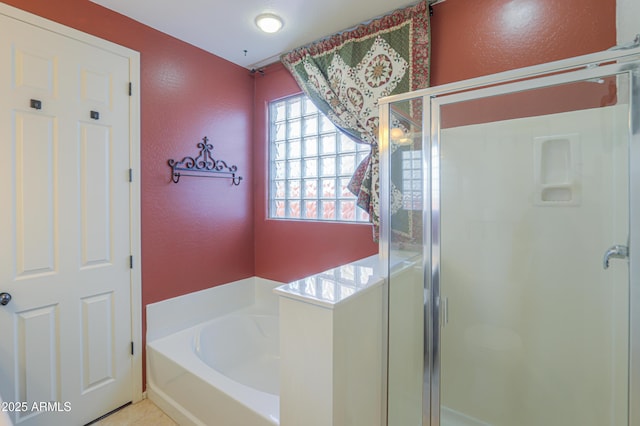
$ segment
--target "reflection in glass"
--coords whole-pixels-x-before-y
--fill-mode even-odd
[[[390,200],[382,200],[390,206],[389,219],[389,272],[389,305],[388,399],[389,425],[422,425],[422,413],[424,320],[423,311],[425,266],[423,262],[424,247],[423,243],[423,212],[424,207],[423,186],[422,139],[422,102],[418,100],[395,102],[391,106],[389,137]]]

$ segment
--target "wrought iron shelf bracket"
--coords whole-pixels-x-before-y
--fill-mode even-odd
[[[177,184],[182,176],[195,177],[224,178],[231,178],[231,184],[236,186],[240,184],[242,177],[237,175],[237,165],[228,166],[223,160],[216,160],[210,155],[214,145],[208,143],[208,138],[205,136],[197,145],[200,150],[198,157],[185,157],[180,161],[176,161],[172,159],[167,160],[171,170],[171,181]]]

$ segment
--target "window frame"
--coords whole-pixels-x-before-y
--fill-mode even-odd
[[[268,177],[267,192],[267,220],[304,221],[322,223],[370,224],[368,214],[357,206],[357,198],[345,188],[360,163],[370,153],[370,145],[358,143],[337,128],[312,102],[303,92],[267,102],[268,147],[267,154]],[[341,216],[343,207],[347,213],[349,209],[353,208],[353,219]],[[312,123],[315,119],[315,125],[305,128],[305,123]],[[297,213],[292,211],[295,206],[299,209]]]

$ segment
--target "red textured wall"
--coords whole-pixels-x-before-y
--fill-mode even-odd
[[[135,174],[141,176],[142,248],[142,295],[143,305],[254,275],[253,238],[252,153],[251,149],[253,82],[247,70],[85,0],[58,0],[54,1],[8,0],[8,4],[141,52],[141,170]],[[237,166],[244,179],[240,186],[232,187],[229,180],[185,178],[178,184],[171,183],[167,158],[177,159],[198,153],[196,145],[206,134],[214,145],[214,158],[221,158]]]
[[[434,13],[431,22],[432,35],[431,84],[437,85],[580,55],[607,49],[616,44],[616,0],[494,0],[473,1],[463,0],[447,0],[434,6]]]
[[[268,132],[268,103],[274,100],[300,93],[299,87],[289,72],[279,63],[266,68],[264,76],[256,75],[255,80],[254,109],[254,172],[255,214],[255,270],[257,276],[283,282],[287,282],[377,253],[378,247],[372,238],[372,230],[370,224],[352,224],[273,220],[267,219]]]
[[[552,0],[488,0],[481,2],[468,2],[460,0],[448,0],[434,6],[432,21],[432,86],[586,54],[606,49],[616,44],[615,19],[616,0],[567,0],[560,2]],[[442,127],[459,126],[513,118],[555,113],[615,104],[615,82],[609,79],[606,84],[580,83],[558,88],[539,89],[528,93],[519,93],[460,104],[447,105],[443,110]]]

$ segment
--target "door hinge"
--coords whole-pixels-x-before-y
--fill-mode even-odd
[[[132,84],[133,83],[129,82],[129,96],[132,96]]]
[[[134,355],[134,343],[135,342],[131,341],[131,355]]]
[[[130,269],[133,269],[133,255],[130,255]]]
[[[129,182],[133,182],[133,171],[131,167],[129,170]]]

